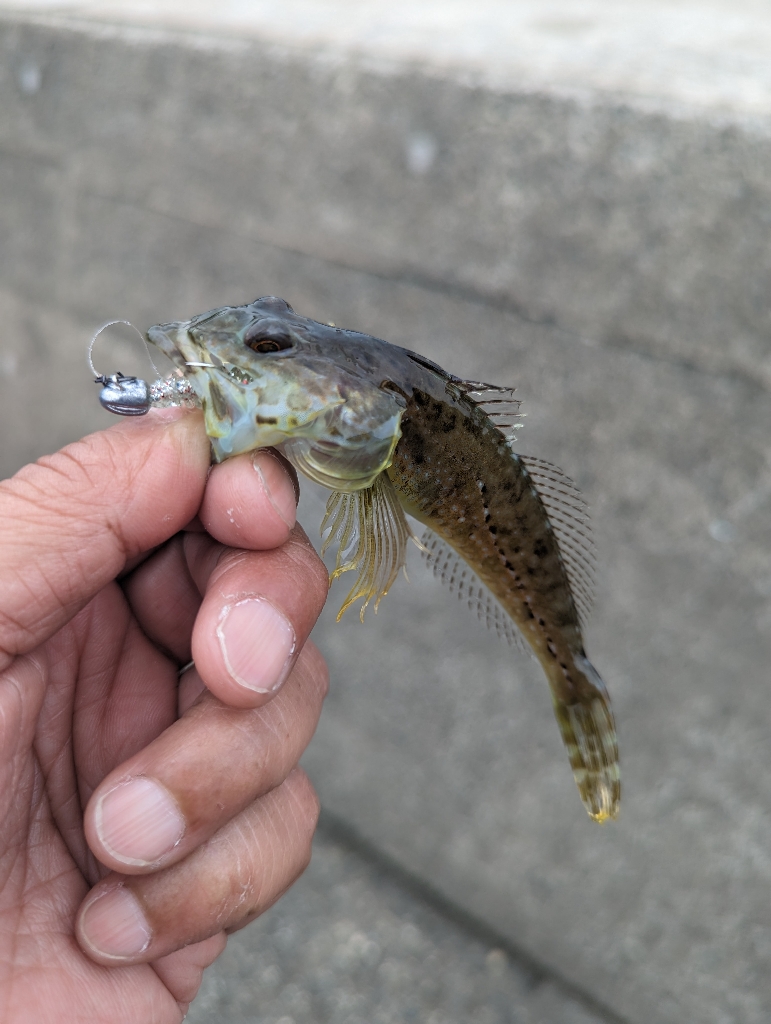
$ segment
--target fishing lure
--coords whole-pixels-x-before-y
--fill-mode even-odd
[[[514,453],[510,433],[519,409],[510,389],[460,379],[419,354],[375,338],[301,317],[284,301],[270,295],[247,305],[214,309],[186,321],[153,326],[146,337],[176,365],[175,375],[151,385],[130,376],[99,377],[102,405],[118,414],[141,415],[154,405],[200,404],[215,462],[262,447],[275,446],[308,478],[332,490],[322,528],[324,552],[333,541],[339,545],[333,578],[351,570],[358,573],[338,618],[356,601],[379,604],[405,563],[408,540],[416,540],[437,574],[479,607],[482,616],[506,638],[523,637],[545,670],[554,709],[581,798],[591,818],[600,822],[618,816],[620,784],[615,726],[606,687],[585,653],[581,629],[591,596],[591,549],[585,526],[585,505],[571,481],[553,465]],[[405,512],[427,528],[421,542],[413,535]]]

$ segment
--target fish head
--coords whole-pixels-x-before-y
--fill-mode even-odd
[[[367,341],[380,346],[387,344],[297,316],[285,301],[269,296],[243,306],[218,308],[188,320],[153,326],[147,333],[148,340],[161,350],[187,378],[200,400],[215,462],[262,447],[277,446],[304,475],[333,490],[353,491],[368,487],[390,463],[400,434],[400,420],[406,404],[402,395],[380,387],[377,355],[367,351]]]

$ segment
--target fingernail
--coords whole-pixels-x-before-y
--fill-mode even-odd
[[[161,785],[151,779],[139,777],[117,786],[102,797],[97,804],[95,814],[96,831],[102,843],[111,854],[124,863],[139,866],[152,864],[177,845],[185,831],[185,820],[171,794]]]
[[[121,887],[112,890],[97,898],[87,906],[81,917],[80,929],[83,939],[93,950],[106,956],[118,958],[129,958],[138,955],[148,947],[152,937],[152,933],[136,898],[128,889]]]
[[[287,472],[278,459],[267,450],[257,450],[252,457],[252,464],[261,482],[264,491],[270,503],[278,515],[290,529],[295,525],[297,504],[294,485],[290,479]]]
[[[296,646],[296,637],[291,624],[268,600],[261,598],[248,598],[224,609],[217,628],[217,633],[224,661],[232,678],[247,689],[261,693],[274,693],[281,685],[287,676]]]

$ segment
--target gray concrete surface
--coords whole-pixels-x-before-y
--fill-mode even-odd
[[[590,652],[609,684],[619,718],[625,789],[622,819],[603,830],[590,825],[576,797],[538,668],[489,637],[417,563],[367,623],[331,624],[342,586],[316,633],[333,666],[333,692],[306,762],[326,806],[414,875],[493,927],[511,944],[636,1024],[765,1024],[771,1015],[771,773],[768,677],[771,598],[768,230],[771,163],[765,110],[687,98],[674,86],[653,101],[581,78],[578,56],[571,96],[559,88],[469,79],[454,66],[424,71],[410,58],[285,42],[190,33],[114,25],[70,16],[4,14],[0,25],[0,374],[4,470],[106,421],[83,366],[83,347],[101,320],[124,315],[142,326],[271,292],[285,296],[299,311],[410,345],[457,373],[517,385],[528,415],[519,448],[560,463],[582,485],[592,505],[601,561],[598,601],[588,639]],[[765,54],[763,15],[734,70],[752,80],[751,52]],[[96,359],[105,370],[142,368],[107,342]],[[313,533],[321,499],[306,487],[304,515]],[[729,7],[703,8],[732,25]],[[751,25],[752,7],[737,5],[736,17]]]
[[[206,975],[203,986],[188,1015],[188,1024],[433,1024],[617,1024],[616,1020],[485,936],[476,935],[401,885],[401,881],[322,827],[314,843],[313,862],[305,875],[280,903],[248,929],[230,937],[226,953]]]
[[[3,71],[9,98],[0,115],[7,144],[5,178],[23,172],[23,154],[37,154],[34,179],[25,181],[26,202],[47,203],[66,175],[81,223],[99,209],[141,207],[158,215],[377,273],[463,291],[591,339],[771,382],[766,294],[771,265],[768,248],[771,13],[748,0],[743,4],[561,4],[538,19],[527,4],[508,7],[531,15],[504,18],[495,62],[483,60],[501,24],[501,5],[454,5],[488,19],[474,58],[448,42],[423,74],[416,58],[418,44],[440,20],[435,12],[410,46],[392,31],[363,33],[343,3],[331,4],[313,32],[303,34],[303,11],[316,5],[258,5],[250,36],[246,5],[228,35],[217,4],[195,34],[161,28],[180,5],[91,4],[93,20],[43,13],[38,30],[7,31]],[[50,297],[51,272],[70,302],[88,310],[122,301],[121,275],[106,263],[95,278],[95,250],[72,252],[73,238],[59,238],[52,252],[34,254],[40,291]],[[151,17],[151,28],[110,26],[108,13]],[[72,62],[51,40],[71,38],[74,31],[81,60]],[[88,275],[66,277],[62,247]],[[486,87],[479,70],[508,66]],[[82,117],[82,99],[94,95],[88,118]],[[549,76],[559,64],[558,87],[548,89]],[[600,29],[580,31],[581,18]]]

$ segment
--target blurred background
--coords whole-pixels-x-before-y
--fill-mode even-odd
[[[771,1019],[771,525],[771,248],[771,8],[753,0],[633,3],[622,0],[297,0],[0,2],[0,469],[3,473],[109,422],[84,360],[89,339],[103,320],[121,317],[146,327],[273,292],[300,313],[412,347],[458,375],[516,386],[527,415],[518,450],[556,462],[580,484],[591,506],[600,562],[598,597],[587,638],[589,653],[609,685],[619,725],[624,788],[621,819],[600,829],[588,820],[575,791],[539,667],[489,634],[414,558],[376,616],[333,623],[346,588],[339,584],[314,635],[332,666],[332,687],[319,731],[304,761],[325,807],[313,864],[296,888],[259,922],[231,939],[226,955],[208,973],[189,1020],[278,1024],[505,1024],[760,1024]],[[135,335],[115,327],[94,354],[99,371],[152,374]],[[304,485],[302,520],[315,537],[325,496]]]

